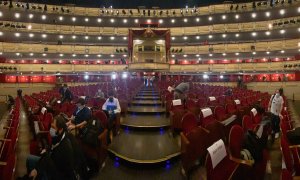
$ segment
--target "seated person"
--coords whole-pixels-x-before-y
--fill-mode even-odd
[[[111,130],[114,122],[116,119],[116,114],[121,112],[120,104],[119,103],[118,99],[113,96],[113,92],[109,92],[108,97],[109,95],[109,97],[104,104],[103,103],[102,109],[107,115],[109,121],[108,124],[108,129]]]
[[[66,123],[68,127],[68,130],[72,130],[78,128],[80,129],[84,127],[87,122],[91,117],[91,110],[87,107],[85,105],[85,100],[83,98],[79,98],[76,104],[77,107],[74,112],[71,118],[68,118],[69,121]]]
[[[35,179],[76,179],[74,171],[74,157],[72,144],[69,139],[67,133],[67,128],[65,123],[65,119],[60,116],[56,116],[53,121],[52,126],[50,130],[50,134],[52,138],[52,144],[50,148],[42,150],[41,157],[37,156],[31,155],[27,158],[26,165],[29,176]]]
[[[95,95],[96,98],[99,98],[104,99],[104,97],[105,99],[104,94],[101,90],[102,89],[98,89],[98,90]]]
[[[225,92],[225,96],[232,96],[233,94],[232,88],[228,88]]]

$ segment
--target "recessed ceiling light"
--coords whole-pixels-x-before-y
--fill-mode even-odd
[[[76,57],[76,54],[72,54],[73,57]]]
[[[59,54],[60,58],[61,57],[65,56],[63,54]]]
[[[74,35],[73,34],[72,39],[76,39],[76,36]]]
[[[200,39],[200,36],[196,36],[196,39]]]
[[[89,36],[85,36],[86,41],[88,38],[89,40]]]
[[[200,18],[196,18],[196,22],[199,22],[200,20]]]
[[[17,56],[21,55],[19,54],[21,53],[16,53]]]
[[[252,18],[256,18],[257,14],[256,13],[252,13],[251,16]]]
[[[31,20],[34,16],[33,14],[29,14],[28,16]]]
[[[98,54],[97,57],[101,57],[101,54]]]
[[[20,13],[15,13],[15,18],[20,18]]]
[[[189,38],[186,36],[184,36],[183,39],[186,40]]]
[[[271,12],[270,14],[270,12],[267,12],[265,13],[266,17],[270,17]]]
[[[127,23],[127,19],[123,19],[123,23]]]
[[[34,37],[34,35],[35,34],[31,33],[29,35],[30,38]]]
[[[63,39],[64,36],[63,35],[59,35],[59,38],[62,39]]]
[[[111,36],[110,39],[113,40],[116,38],[113,36]]]
[[[285,53],[285,51],[283,50],[279,51],[282,53]]]
[[[103,38],[100,36],[98,36],[98,40],[101,40]]]
[[[271,33],[270,31],[266,31],[265,33],[268,37]]]
[[[46,38],[48,36],[46,34],[42,34],[42,38]]]
[[[125,55],[124,53],[123,57],[127,57],[126,53]]]
[[[226,56],[226,53],[221,54],[224,56]]]
[[[85,22],[88,22],[90,20],[87,18],[85,18]]]
[[[114,57],[114,54],[109,55],[112,57]]]
[[[46,15],[42,15],[41,17],[43,21],[44,20],[47,18]]]
[[[175,55],[174,54],[171,55],[174,59]]]
[[[209,21],[212,21],[213,19],[210,15],[208,18]]]
[[[172,18],[171,23],[175,23],[175,19],[173,19]]]
[[[258,34],[256,32],[251,32],[253,33],[250,35],[255,36]]]
[[[173,36],[173,37],[170,38],[173,40],[177,39]]]
[[[47,54],[43,53],[42,56],[47,56]]]
[[[28,55],[32,56],[35,54],[31,53]]]
[[[238,56],[240,54],[238,52],[234,54]]]
[[[159,23],[162,24],[163,22],[163,20],[161,19],[159,19]]]
[[[197,54],[194,56],[198,57],[201,55]]]
[[[186,18],[185,17],[183,21],[185,22],[188,22],[188,19]]]
[[[285,10],[283,9],[282,9],[278,12],[282,15],[286,14],[285,13]]]
[[[85,57],[89,57],[89,55],[87,54],[85,54]]]
[[[225,38],[226,38],[227,35],[226,34],[222,34],[222,37]]]
[[[298,28],[298,32],[300,32],[300,28]]]
[[[252,52],[253,55],[256,55],[256,52]]]
[[[235,19],[239,19],[239,15],[237,13],[235,16]]]
[[[300,13],[300,7],[298,7],[298,13]]]
[[[214,54],[209,54],[210,57],[214,56],[212,55]]]
[[[237,34],[235,34],[235,37],[239,37],[240,36],[237,32]]]
[[[268,24],[268,28],[271,29],[273,28],[273,26],[270,22],[270,24]]]
[[[72,17],[72,21],[75,22],[76,21],[76,17]]]
[[[126,35],[124,38],[123,36],[123,40],[127,40],[127,39]]]
[[[187,57],[186,53],[185,55],[184,53],[183,57]]]
[[[149,20],[148,18],[147,23],[151,23],[152,22],[150,18]]]
[[[59,16],[59,20],[62,21],[63,21],[63,16]]]
[[[140,21],[137,19],[135,19],[134,22],[137,23]]]
[[[268,51],[265,53],[270,54],[270,52]]]
[[[285,32],[285,30],[283,29],[279,31],[281,32],[279,33],[284,34]]]
[[[0,32],[0,36],[4,35],[3,34],[3,32]]]
[[[101,17],[100,19],[99,17],[97,20],[98,23],[101,23],[102,21]]]
[[[222,15],[222,19],[225,20],[226,19],[226,15]]]
[[[30,30],[32,29],[32,25],[28,25],[27,29]]]
[[[20,37],[20,33],[15,33],[16,38],[17,37]]]
[[[209,35],[208,37],[209,39],[213,38],[213,35]]]

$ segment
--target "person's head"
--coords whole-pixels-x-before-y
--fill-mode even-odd
[[[67,84],[64,84],[63,87],[65,89],[69,88],[68,87]]]
[[[275,96],[278,97],[280,96],[279,89],[275,90]]]
[[[113,102],[114,94],[113,92],[109,92],[108,95],[109,101],[112,102]]]
[[[98,89],[98,92],[101,93],[101,89]]]
[[[67,129],[66,122],[62,115],[57,115],[57,116],[53,118],[53,123],[52,121],[51,126],[50,133],[51,137],[54,137],[60,135]]]
[[[278,90],[281,97],[283,94],[283,88],[281,88]]]
[[[85,99],[81,98],[79,98],[76,103],[76,106],[80,109],[82,109],[85,105]]]

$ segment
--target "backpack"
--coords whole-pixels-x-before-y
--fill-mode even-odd
[[[256,162],[258,162],[262,160],[263,158],[263,142],[262,144],[261,140],[253,131],[249,130],[245,133],[245,135],[243,144],[243,148],[248,150],[255,161]]]
[[[80,137],[81,137],[82,142],[92,147],[96,147],[100,145],[100,140],[99,142],[98,137],[103,131],[102,125],[100,120],[96,118],[91,118],[93,119],[88,120],[87,124],[84,129],[83,129]]]

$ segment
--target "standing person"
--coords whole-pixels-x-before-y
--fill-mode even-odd
[[[182,101],[182,103],[184,103],[186,99],[186,94],[189,90],[189,83],[185,83],[183,82],[181,83],[175,88],[174,93],[174,99],[181,99]]]
[[[280,95],[279,90],[276,90],[274,95],[272,95],[270,100],[269,103],[268,107],[268,111],[270,111],[272,115],[271,114],[271,119],[273,134],[275,134],[275,138],[277,138],[279,137],[280,127],[280,119],[284,118],[283,117],[281,113],[283,108],[284,101],[282,96]]]
[[[121,108],[119,102],[120,101],[116,98],[114,96],[113,92],[109,92],[108,95],[109,96],[105,103],[103,104],[102,109],[107,115],[109,121],[108,123],[108,127],[109,133],[108,133],[111,139],[112,139],[112,135],[111,131],[113,127],[114,122],[115,122],[117,117],[116,114],[121,112]]]
[[[73,97],[72,93],[69,89],[67,85],[68,84],[64,84],[63,89],[61,92],[62,99],[62,103],[66,101],[71,101]]]
[[[151,88],[153,85],[154,79],[155,81],[155,76],[152,76],[150,79],[150,84]]]
[[[21,99],[22,95],[22,89],[18,89],[17,92],[18,97],[20,97]]]

